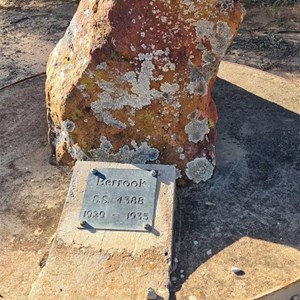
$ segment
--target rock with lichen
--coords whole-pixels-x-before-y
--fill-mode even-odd
[[[215,165],[215,147],[217,112],[211,96],[211,90],[215,80],[219,64],[237,31],[245,11],[237,0],[82,0],[65,34],[50,55],[47,67],[46,91],[50,140],[57,161],[61,163],[71,163],[77,160],[94,160],[133,163],[149,163],[176,164],[182,183],[191,180],[195,182],[205,181],[212,176]]]

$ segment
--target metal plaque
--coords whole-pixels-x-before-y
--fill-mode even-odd
[[[157,174],[157,170],[129,169],[97,168],[92,169],[88,177],[80,214],[80,225],[84,228],[104,229],[115,230],[148,231],[153,226],[156,197]]]

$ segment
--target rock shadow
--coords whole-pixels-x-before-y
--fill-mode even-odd
[[[300,116],[282,107],[254,95],[224,80],[218,79],[214,87],[213,96],[218,109],[219,117],[217,128],[217,168],[213,179],[205,183],[195,184],[177,189],[177,208],[175,218],[174,257],[178,263],[170,277],[174,279],[170,291],[178,291],[184,282],[197,268],[211,257],[244,236],[260,239],[293,247],[300,250]],[[170,299],[176,299],[174,295]]]

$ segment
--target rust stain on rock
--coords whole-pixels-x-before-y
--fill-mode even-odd
[[[205,1],[177,0],[137,0],[123,1],[101,0],[82,0],[77,11],[66,32],[51,54],[48,62],[46,89],[49,127],[57,161],[63,163],[71,163],[77,160],[103,160],[134,163],[158,162],[165,164],[176,164],[182,183],[191,180],[198,182],[189,167],[197,158],[206,159],[213,171],[215,164],[215,125],[217,121],[217,111],[211,96],[211,89],[215,80],[220,60],[236,34],[244,13],[242,6],[236,1],[209,0]],[[212,172],[208,172],[200,181],[206,180],[212,176]],[[183,149],[179,154],[178,148]]]

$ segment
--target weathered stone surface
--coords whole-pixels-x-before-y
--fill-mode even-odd
[[[158,181],[156,209],[154,228],[152,232],[121,231],[103,230],[78,230],[80,210],[88,174],[94,168],[114,168],[137,169],[143,167],[123,164],[92,162],[77,162],[74,171],[68,195],[54,242],[50,251],[46,264],[32,288],[29,299],[102,299],[128,300],[145,299],[151,287],[161,300],[169,298],[169,272],[171,264],[175,181],[175,166],[149,165],[158,171]]]
[[[220,60],[236,33],[244,14],[241,4],[233,0],[119,0],[82,0],[76,13],[65,35],[53,51],[48,61],[46,90],[50,138],[58,162],[67,163],[77,160],[92,160],[140,163],[159,162],[165,164],[177,164],[178,176],[184,180],[205,181],[212,176],[215,164],[215,151],[214,146],[216,134],[215,127],[217,120],[216,108],[211,96],[211,89],[215,80]]]
[[[223,300],[257,299],[266,300],[293,299],[291,297],[300,292],[299,288],[300,272],[300,252],[293,248],[261,240],[244,237],[211,258],[192,273],[187,279],[180,290],[176,294],[177,299],[184,300],[218,299]],[[234,268],[243,270],[239,273],[233,272]]]

